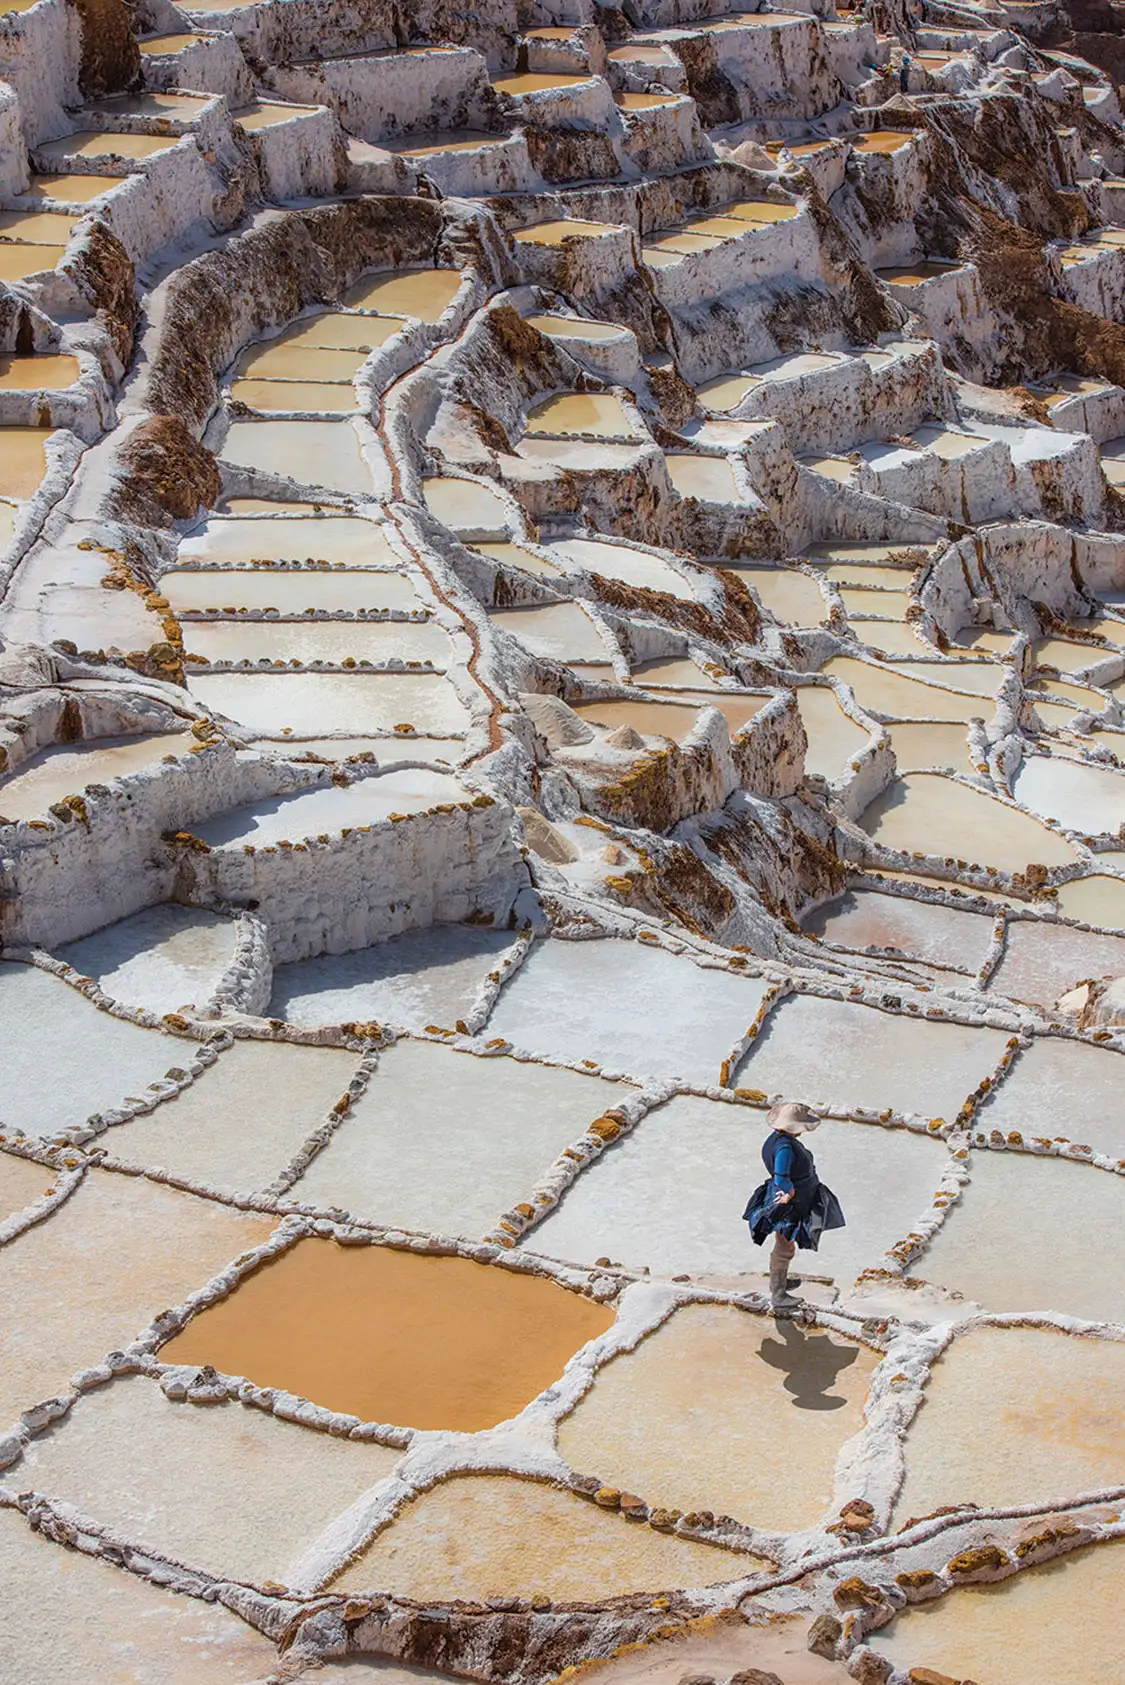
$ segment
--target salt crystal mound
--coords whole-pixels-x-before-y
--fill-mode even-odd
[[[1065,1633],[1113,1595],[1120,1502],[1111,1455],[1125,1300],[1117,1258],[1125,1164],[1116,1062],[1125,1052],[1125,781],[1117,745],[1125,686],[1124,480],[1125,138],[1112,46],[1069,5],[741,12],[727,0],[445,8],[223,7],[139,19],[111,0],[79,29],[61,0],[12,0],[0,17],[0,1312],[0,1553],[15,1593],[0,1612],[5,1657],[22,1680],[343,1678],[357,1670],[540,1685],[572,1668],[823,1684],[930,1669],[951,1678],[1058,1677]],[[821,1111],[813,1157],[848,1219],[796,1260],[796,1305],[771,1305],[771,1252],[742,1223],[778,1099]]]

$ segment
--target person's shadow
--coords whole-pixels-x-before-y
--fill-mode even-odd
[[[784,1389],[792,1394],[795,1408],[823,1411],[838,1410],[846,1405],[847,1399],[829,1391],[840,1372],[852,1365],[858,1357],[858,1349],[838,1344],[823,1333],[808,1334],[794,1321],[778,1319],[775,1326],[782,1339],[767,1338],[762,1341],[759,1354],[766,1364],[785,1373]]]

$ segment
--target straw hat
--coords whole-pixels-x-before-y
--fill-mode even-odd
[[[821,1121],[820,1117],[807,1106],[798,1102],[787,1102],[772,1108],[766,1117],[766,1122],[771,1128],[793,1135],[798,1135],[815,1130]]]

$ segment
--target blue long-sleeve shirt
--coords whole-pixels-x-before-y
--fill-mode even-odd
[[[791,1141],[784,1139],[777,1144],[774,1152],[773,1167],[771,1178],[771,1192],[775,1195],[792,1193],[795,1188],[790,1174],[794,1167],[795,1155]]]

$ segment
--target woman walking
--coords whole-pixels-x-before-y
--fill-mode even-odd
[[[817,1129],[821,1119],[802,1103],[789,1102],[772,1108],[766,1120],[772,1131],[762,1147],[762,1157],[770,1178],[756,1189],[744,1213],[754,1243],[760,1246],[771,1232],[775,1236],[770,1265],[770,1293],[772,1309],[793,1309],[799,1302],[789,1290],[802,1284],[799,1280],[788,1282],[788,1270],[797,1248],[816,1251],[822,1231],[843,1227],[846,1222],[835,1194],[817,1178],[814,1156],[798,1137]]]

